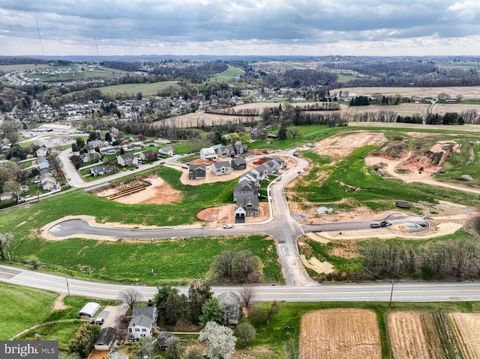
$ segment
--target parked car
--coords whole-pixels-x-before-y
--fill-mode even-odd
[[[229,229],[233,228],[233,224],[224,224],[223,227],[223,229]]]
[[[90,324],[94,324],[103,325],[104,321],[104,318],[96,317],[98,318],[91,318],[89,322]]]
[[[380,223],[380,227],[388,227],[392,225],[393,224],[389,221],[383,221],[381,222]]]

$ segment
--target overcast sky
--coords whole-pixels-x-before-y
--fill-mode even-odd
[[[0,55],[40,55],[55,55],[96,55],[96,45],[100,55],[188,54],[237,55],[475,55],[480,55],[480,0],[249,0],[241,1],[219,0],[176,0],[172,1],[152,0],[76,0],[0,0]],[[37,30],[37,21],[42,41]]]

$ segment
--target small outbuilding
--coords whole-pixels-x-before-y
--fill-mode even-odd
[[[112,348],[115,341],[116,333],[116,329],[111,327],[109,327],[101,329],[99,337],[94,346],[95,350],[100,351],[107,351],[111,349],[109,348]]]
[[[100,304],[99,304],[95,302],[89,302],[79,311],[78,316],[78,317],[91,318],[96,314],[100,307]]]

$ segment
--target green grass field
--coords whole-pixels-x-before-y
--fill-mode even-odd
[[[225,250],[249,250],[260,258],[264,266],[265,281],[279,283],[283,282],[280,266],[278,262],[274,242],[266,237],[260,235],[244,237],[193,238],[140,243],[116,243],[77,239],[71,239],[63,241],[51,242],[36,240],[19,240],[11,251],[16,258],[35,254],[44,265],[44,270],[85,278],[131,283],[138,283],[155,285],[161,283],[186,284],[196,279],[208,279],[208,271],[213,258]],[[150,272],[153,268],[156,273],[153,277]]]
[[[448,158],[443,167],[445,173],[437,174],[435,178],[450,182],[456,182],[467,186],[480,187],[480,144],[475,140],[471,138],[467,139],[461,138],[457,141],[463,145],[459,153],[454,153]],[[462,175],[469,175],[474,179],[471,181],[466,181],[461,178]]]
[[[183,193],[183,201],[175,204],[161,205],[127,205],[104,199],[80,190],[40,202],[27,207],[4,212],[0,218],[0,226],[12,232],[16,239],[9,251],[14,261],[21,262],[34,253],[44,264],[44,269],[69,275],[137,283],[179,282],[183,283],[195,278],[204,278],[213,257],[226,249],[249,249],[261,258],[265,265],[266,280],[278,282],[282,279],[273,242],[258,236],[243,238],[194,239],[135,244],[102,242],[77,239],[58,242],[49,242],[39,239],[39,229],[50,222],[68,215],[87,215],[96,216],[97,220],[150,225],[177,225],[195,222],[197,212],[204,208],[232,201],[232,190],[236,181],[196,186],[185,186],[179,182],[180,172],[167,167],[161,167],[148,172],[155,172],[174,187]],[[152,268],[159,274],[153,278],[148,274]]]
[[[74,337],[76,332],[79,328],[82,322],[81,320],[77,320],[69,322],[62,322],[49,324],[30,331],[20,337],[19,340],[36,340],[38,334],[42,340],[54,340],[59,342],[59,349],[64,351],[68,350],[68,344],[73,337]]]
[[[68,72],[55,74],[56,73],[40,74],[35,73],[27,75],[32,78],[37,78],[44,81],[63,81],[78,80],[96,78],[112,78],[117,77],[121,75],[126,72],[119,70],[106,68],[104,67],[98,66],[94,68],[89,68],[85,66],[77,65],[73,65],[69,66],[63,66],[49,67],[52,69],[60,69],[68,67],[76,67],[75,71]]]
[[[229,65],[228,64],[228,68],[224,71],[212,77],[211,80],[215,80],[219,82],[231,82],[243,75],[245,72],[243,69]]]
[[[43,322],[50,314],[54,300],[58,296],[54,293],[31,289],[0,283],[0,300],[3,309],[0,313],[0,339],[8,339],[17,333],[36,324]]]
[[[179,82],[175,81],[161,81],[163,82],[147,83],[137,83],[116,85],[97,88],[104,94],[112,95],[119,94],[126,94],[130,96],[134,96],[138,93],[142,93],[143,96],[154,96],[158,94],[158,92],[171,86],[177,86]]]
[[[338,208],[353,208],[364,204],[374,210],[395,208],[395,200],[400,199],[416,203],[421,201],[431,203],[442,200],[469,205],[474,205],[480,200],[480,196],[416,183],[405,185],[402,181],[383,178],[377,174],[365,164],[364,157],[375,150],[375,146],[366,146],[358,149],[351,155],[332,166],[321,162],[317,164],[317,170],[330,171],[329,177],[321,183],[314,181],[308,176],[296,184],[294,197],[297,202],[307,201],[319,205],[325,205]]]

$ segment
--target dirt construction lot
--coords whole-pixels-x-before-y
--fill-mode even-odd
[[[370,359],[381,358],[381,351],[380,336],[377,324],[376,315],[373,311],[359,309],[330,309],[311,312],[304,315],[301,321],[300,346],[300,359],[311,359],[315,358],[330,359]]]
[[[387,323],[391,346],[392,354],[392,358],[397,359],[434,359],[443,357],[442,345],[439,336],[433,317],[430,313],[412,312],[393,312],[388,315]]]
[[[343,136],[335,136],[327,138],[315,144],[317,153],[321,155],[331,156],[335,159],[345,157],[352,153],[356,149],[368,145],[379,144],[387,140],[386,139],[383,133],[363,132],[357,132]]]
[[[235,208],[235,204],[230,204],[222,206],[212,207],[204,209],[197,214],[198,219],[205,222],[209,222],[210,225],[215,226],[223,224],[230,224],[235,223],[234,212]],[[270,211],[269,210],[269,205],[267,202],[260,203],[260,215],[256,217],[246,217],[246,223],[259,223],[265,221],[269,218]]]
[[[456,329],[455,333],[457,337],[457,341],[464,358],[472,359],[476,358],[480,358],[480,313],[451,313],[449,316],[453,323]]]
[[[142,179],[147,185],[140,190],[132,193],[128,189],[132,187],[128,184],[134,181],[127,182],[114,187],[103,190],[96,193],[98,196],[102,197],[126,204],[165,204],[179,202],[182,198],[182,194],[171,186],[158,176],[150,176]]]

